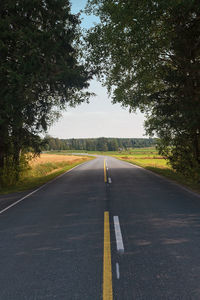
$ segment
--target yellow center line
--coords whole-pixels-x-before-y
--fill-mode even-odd
[[[110,228],[109,217],[109,213],[110,212],[106,211],[104,213],[104,248],[103,267],[103,300],[113,300],[113,295],[112,280],[112,276],[111,257],[111,253],[110,234]]]
[[[104,182],[107,183],[107,176],[106,165],[106,161],[104,158]]]

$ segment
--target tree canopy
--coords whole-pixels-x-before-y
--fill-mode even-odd
[[[108,0],[89,0],[87,9],[87,13],[93,13],[100,17],[101,22],[89,30],[86,37],[86,45],[87,57],[95,69],[100,79],[106,85],[114,103],[118,102],[132,110],[139,109],[146,112],[147,118],[146,127],[148,134],[156,134],[160,139],[159,148],[161,153],[168,156],[173,167],[186,175],[191,175],[200,178],[200,34],[200,6],[198,0],[166,0],[118,0],[114,1]]]
[[[36,152],[40,152],[40,139],[37,134],[48,129],[47,128],[65,107],[68,105],[74,106],[88,99],[89,93],[81,91],[88,87],[88,82],[91,77],[91,72],[84,63],[80,63],[78,49],[75,42],[79,34],[79,20],[78,15],[73,15],[70,10],[70,4],[68,0],[46,0],[40,1],[34,0],[30,1],[16,0],[2,0],[0,3],[0,80],[0,165],[1,175],[6,164],[6,169],[14,165],[15,174],[19,174],[19,163],[22,153],[31,149]]]
[[[103,137],[99,138],[91,138],[69,139],[64,139],[54,138],[50,136],[47,135],[45,138],[45,144],[43,148],[43,149],[48,151],[51,150],[76,150],[99,151],[117,151],[132,148],[136,148],[151,147],[155,146],[156,142],[156,139],[146,138],[107,138]]]

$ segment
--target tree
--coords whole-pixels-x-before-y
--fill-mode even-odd
[[[1,18],[0,25],[0,136],[0,179],[4,170],[13,166],[13,171],[16,175],[16,180],[19,176],[20,166],[20,158],[22,154],[30,150],[36,153],[40,152],[41,141],[38,135],[41,131],[46,131],[48,126],[57,118],[62,110],[68,105],[74,106],[88,99],[89,94],[81,91],[88,86],[88,81],[91,77],[91,73],[86,66],[86,64],[80,63],[78,57],[79,54],[75,42],[79,34],[78,28],[79,24],[78,16],[70,14],[70,4],[68,0],[47,0],[39,1],[35,0],[29,1],[15,0],[2,0],[0,3],[0,14]]]
[[[104,152],[108,151],[108,148],[106,138],[102,137],[103,138],[98,138],[97,143],[97,150],[100,151],[104,151]]]
[[[118,144],[118,140],[115,138],[111,138],[113,139],[108,139],[108,144],[107,142],[108,146],[108,151],[118,151],[119,147]]]
[[[155,146],[156,140],[157,139],[137,138],[131,138],[133,139],[127,138],[93,138],[83,139],[85,138],[77,139],[62,139],[54,138],[48,135],[46,135],[43,141],[44,147],[43,145],[43,150],[77,150],[100,151],[117,151],[121,148],[133,148],[150,147]]]
[[[90,0],[88,4],[87,12],[100,16],[101,23],[93,27],[86,36],[87,54],[100,79],[107,87],[112,97],[114,103],[118,102],[132,110],[139,109],[146,112],[147,116],[146,129],[149,134],[155,133],[160,139],[159,149],[161,153],[167,155],[174,169],[187,175],[200,177],[200,74],[199,70],[200,64],[200,6],[198,0],[168,0],[158,0],[154,1],[148,0],[119,0],[115,1],[107,0]]]

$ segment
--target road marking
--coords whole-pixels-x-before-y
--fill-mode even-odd
[[[107,183],[107,176],[106,165],[106,161],[104,158],[104,182]]]
[[[117,261],[116,266],[116,274],[118,280],[120,277],[119,264]]]
[[[152,171],[146,169],[142,167],[135,165],[132,163],[127,162],[123,161],[124,162],[128,164],[132,167],[140,169],[144,171],[161,179],[164,181],[169,183],[175,186],[176,186],[190,194],[191,194],[196,197],[200,198],[200,194],[198,194],[195,192],[194,192],[188,188],[185,187],[180,184],[177,183],[172,180],[165,177],[161,175],[157,174]]]
[[[112,181],[110,177],[108,179],[108,183],[110,183],[111,185]]]
[[[122,254],[124,253],[124,247],[121,231],[119,220],[118,216],[115,216],[113,217],[114,221],[114,225],[115,233],[116,241],[117,251]]]
[[[0,211],[0,215],[1,214],[6,211],[12,207],[16,205],[22,201],[38,191],[46,186],[51,183],[63,176],[67,173],[71,172],[73,170],[78,167],[87,163],[88,162],[84,162],[84,163],[78,165],[74,167],[62,174],[49,181],[38,188],[25,196],[21,198],[15,202],[5,208],[4,209]]]
[[[111,252],[110,235],[110,228],[109,217],[109,213],[110,212],[106,211],[104,213],[104,248],[103,267],[103,300],[113,300],[112,278],[111,256]]]

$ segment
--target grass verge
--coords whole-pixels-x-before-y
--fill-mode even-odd
[[[30,168],[23,176],[20,181],[15,184],[14,186],[11,186],[0,189],[0,194],[5,194],[24,191],[33,189],[38,187],[44,184],[58,176],[62,174],[76,166],[87,161],[94,159],[95,158],[88,157],[80,158],[82,159],[77,159],[73,162],[74,161],[51,162],[39,163]]]
[[[97,155],[103,155],[107,156],[120,155],[118,156],[125,155],[137,155],[144,156],[142,155],[148,156],[157,155],[157,149],[156,151],[155,147],[147,147],[145,148],[131,148],[127,150],[117,151],[98,151],[80,150],[60,150],[44,151],[43,153],[49,154],[64,155],[82,154],[82,153],[86,155],[88,154]]]

